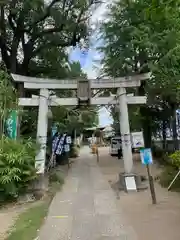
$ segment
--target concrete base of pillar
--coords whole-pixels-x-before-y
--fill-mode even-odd
[[[47,176],[44,174],[39,174],[33,185],[33,191],[34,195],[37,200],[42,198],[48,190],[49,181]]]
[[[126,192],[132,191],[127,188],[126,179],[129,178],[134,178],[136,186],[136,189],[133,190],[138,191],[146,190],[148,188],[148,184],[147,183],[142,181],[142,177],[143,178],[145,177],[136,174],[132,174],[120,173],[119,176],[119,188],[120,190],[124,190]]]

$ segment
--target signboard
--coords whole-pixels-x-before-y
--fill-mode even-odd
[[[141,132],[133,132],[131,133],[132,141],[132,147],[135,148],[143,148],[144,146],[144,142],[143,133]]]
[[[153,163],[153,161],[151,149],[147,148],[148,149],[142,149],[140,150],[140,154],[141,160],[144,165],[148,165]]]
[[[12,139],[16,139],[17,135],[17,121],[18,115],[16,110],[12,110],[10,113],[10,114],[7,120],[6,121],[6,133],[8,137]]]
[[[134,176],[129,176],[125,177],[126,190],[127,189],[129,191],[133,191],[131,190],[136,191],[137,191],[136,183],[135,180]]]

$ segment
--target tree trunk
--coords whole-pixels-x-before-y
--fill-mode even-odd
[[[17,138],[19,138],[21,134],[21,127],[22,115],[23,107],[21,107],[23,106],[19,107],[19,111],[20,111],[18,115],[18,119],[17,130]],[[20,98],[24,97],[24,84],[22,83],[18,83],[18,98]]]
[[[173,139],[173,145],[174,151],[178,150],[179,148],[178,138],[177,133],[176,117],[176,108],[174,105],[173,110],[172,125]]]
[[[141,122],[143,130],[144,144],[146,149],[147,148],[151,148],[152,144],[152,133],[151,118],[150,116],[151,114],[148,108],[146,107],[148,106],[141,106],[140,109],[140,113],[142,118]],[[141,85],[138,90],[138,95],[140,96],[144,96],[145,94],[145,82],[142,82]]]
[[[140,110],[142,118],[142,123],[141,121],[142,125],[143,131],[144,142],[145,148],[151,148],[152,146],[152,134],[151,119],[150,120],[148,112],[145,106],[144,109],[142,106]]]
[[[6,37],[7,37],[6,32],[6,28],[5,11],[5,6],[2,5],[0,8],[0,26],[1,32],[0,41],[1,55],[2,59],[6,65],[7,69],[9,69],[10,65],[10,59],[8,53],[7,43],[6,40],[7,40]]]
[[[162,128],[163,142],[163,150],[166,150],[167,143],[166,139],[167,141],[166,136],[167,122],[166,120],[163,120],[162,124]]]
[[[4,127],[3,129],[4,123],[2,115],[0,118],[0,137],[4,136],[3,135],[3,131]]]

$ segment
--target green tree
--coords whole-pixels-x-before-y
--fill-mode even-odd
[[[151,42],[153,47],[151,50],[152,54],[158,56],[157,60],[151,63],[151,68],[154,76],[151,80],[149,86],[150,90],[160,96],[159,98],[161,101],[161,109],[164,109],[161,120],[172,121],[173,136],[174,142],[174,149],[178,148],[177,134],[176,123],[176,110],[179,106],[180,98],[180,93],[179,88],[180,84],[179,80],[180,72],[179,68],[180,58],[180,33],[179,20],[180,14],[179,10],[180,2],[178,1],[164,1],[164,7],[156,2],[147,10],[146,18],[148,22],[152,22],[157,23],[149,29],[149,33],[147,36]]]
[[[131,75],[151,71],[153,76],[145,84],[144,81],[138,91],[139,95],[148,95],[148,105],[140,107],[140,113],[142,117],[142,126],[144,130],[146,147],[151,145],[151,133],[154,126],[155,113],[163,111],[171,108],[173,111],[167,111],[166,118],[174,118],[174,113],[176,108],[179,104],[179,66],[179,26],[179,1],[169,1],[165,0],[160,2],[147,0],[143,1],[121,0],[122,1],[117,1],[109,7],[108,21],[102,24],[101,31],[105,43],[101,50],[104,54],[103,65],[104,63],[104,70],[106,74],[113,77]],[[162,120],[161,115],[159,114],[160,120]]]
[[[37,77],[37,76],[61,79],[64,78],[87,77],[82,71],[79,63],[69,63],[67,47],[73,47],[80,43],[81,39],[88,40],[90,32],[90,27],[88,23],[89,18],[92,12],[100,3],[100,1],[94,0],[84,0],[71,1],[63,0],[52,0],[48,1],[40,0],[11,0],[7,1],[1,1],[0,8],[0,29],[1,33],[0,40],[0,48],[2,59],[6,66],[9,72]],[[32,129],[34,133],[37,120],[37,109],[32,110],[27,108],[22,120],[23,120],[21,128],[22,133],[30,133],[26,131]],[[19,96],[31,96],[32,91],[22,89],[24,85],[18,84]],[[72,91],[61,91],[57,90],[55,93],[59,96],[63,97],[72,96],[76,93]],[[34,91],[33,94],[38,94],[38,91]]]
[[[57,0],[46,1],[42,0],[11,0],[3,2],[0,6],[0,27],[1,33],[0,40],[0,44],[2,59],[5,62],[7,69],[14,73],[28,74],[30,61],[38,61],[43,54],[51,54],[56,52],[63,51],[64,47],[75,46],[83,38],[88,38],[88,20],[92,10],[100,1],[94,0],[89,0],[85,1],[79,0],[75,1]]]

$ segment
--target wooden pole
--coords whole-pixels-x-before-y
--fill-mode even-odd
[[[97,159],[97,163],[99,163],[99,150],[97,145],[96,151]]]

